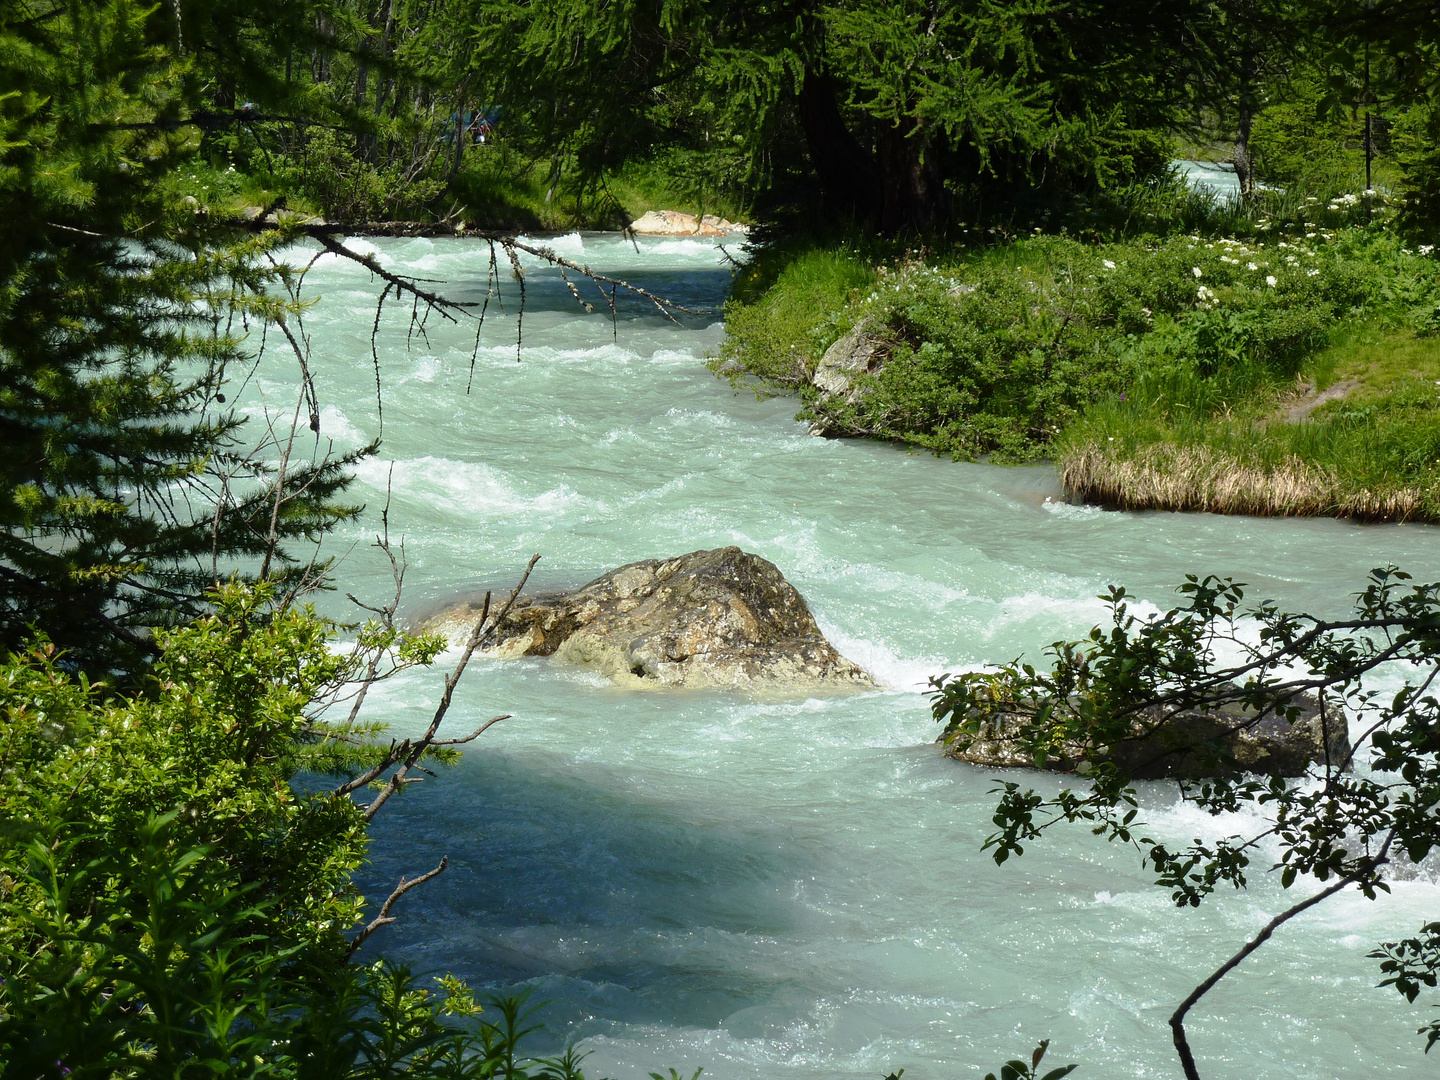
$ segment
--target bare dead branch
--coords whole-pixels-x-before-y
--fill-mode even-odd
[[[487,721],[471,734],[461,738],[446,740],[432,740],[431,746],[448,746],[465,744],[475,740],[493,725],[507,719],[513,718],[513,714],[501,714]]]
[[[365,808],[364,814],[367,821],[371,820],[379,810],[402,786],[413,781],[408,777],[408,773],[435,742],[438,730],[453,700],[454,691],[475,651],[509,613],[540,557],[538,553],[531,557],[521,578],[501,610],[497,614],[491,615],[488,593],[482,614],[469,635],[464,649],[453,671],[445,677],[443,693],[430,724],[424,734],[412,744],[385,786]]]
[[[377,412],[380,431],[383,435],[383,398],[381,380],[381,368],[378,350],[378,337],[381,317],[385,301],[391,290],[397,286],[387,281],[385,287],[377,300],[374,323],[372,327],[371,339],[372,355],[375,377],[377,400]]]
[[[424,301],[440,312],[443,317],[452,322],[457,321],[453,313],[475,306],[473,303],[450,300],[434,292],[420,287],[417,279],[395,274],[383,268],[373,256],[350,250],[333,237],[343,230],[336,228],[321,231],[306,227],[305,231],[332,253],[360,264],[394,288],[399,293],[407,293]]]
[[[347,954],[347,961],[369,937],[379,929],[396,921],[390,913],[395,903],[408,892],[443,873],[448,866],[448,856],[443,856],[436,868],[413,879],[408,880],[402,876],[399,883],[386,900],[375,918],[357,933],[351,941]]]

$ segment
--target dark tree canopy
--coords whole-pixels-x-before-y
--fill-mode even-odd
[[[1196,40],[1206,13],[1199,4],[978,2],[937,4],[908,0],[853,0],[843,3],[646,2],[601,5],[584,0],[547,0],[525,5],[477,0],[475,78],[516,117],[523,117],[539,144],[572,147],[583,166],[598,170],[675,137],[743,152],[751,169],[760,173],[792,162],[800,149],[830,204],[890,231],[931,228],[967,214],[989,190],[1105,184],[1156,173],[1166,152],[1154,133],[1171,123],[1182,97],[1175,58]],[[502,67],[489,62],[495,55],[513,59]]]

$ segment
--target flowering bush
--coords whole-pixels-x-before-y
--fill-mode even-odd
[[[831,430],[900,439],[963,459],[990,453],[1003,462],[1044,457],[1054,436],[1092,404],[1134,385],[1154,394],[1200,396],[1208,408],[1260,387],[1289,380],[1307,359],[1325,346],[1335,319],[1369,314],[1419,325],[1440,299],[1440,265],[1381,231],[1317,229],[1296,237],[1261,240],[1207,239],[1194,235],[1093,246],[1045,235],[987,251],[966,263],[907,261],[877,269],[873,287],[854,290],[842,317],[829,323],[829,340],[857,325],[880,342],[886,360],[879,370],[856,378],[862,392],[839,399],[812,395],[805,416],[822,418]]]

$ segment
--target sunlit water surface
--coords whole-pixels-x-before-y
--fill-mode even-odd
[[[625,562],[735,543],[775,562],[806,597],[832,641],[886,684],[882,693],[766,702],[719,694],[625,692],[545,661],[477,662],[466,676],[447,727],[457,735],[499,711],[515,714],[472,747],[458,768],[408,790],[379,816],[365,887],[373,895],[449,856],[449,872],[404,900],[375,946],[425,972],[453,972],[496,992],[533,988],[551,1026],[538,1051],[578,1040],[592,1076],[635,1078],[672,1066],[724,1080],[790,1077],[977,1076],[1050,1037],[1053,1059],[1082,1063],[1081,1078],[1178,1076],[1165,1019],[1190,988],[1289,901],[1259,857],[1251,889],[1178,912],[1124,849],[1063,829],[998,869],[981,849],[1001,774],[942,759],[923,689],[929,674],[1012,658],[1085,631],[1104,613],[1094,595],[1114,581],[1161,605],[1185,572],[1219,572],[1250,582],[1253,597],[1335,612],[1371,566],[1396,561],[1420,576],[1440,575],[1440,536],[1432,528],[1108,512],[1061,504],[1052,471],[959,464],[887,445],[808,438],[791,399],[760,400],[710,376],[702,359],[718,346],[730,263],[712,242],[569,236],[553,241],[564,255],[641,283],[702,312],[674,326],[645,303],[623,302],[616,327],[599,292],[579,286],[598,309],[587,316],[553,272],[532,267],[518,361],[515,283],[506,279],[503,313],[492,301],[472,372],[473,329],[430,317],[426,337],[412,332],[409,307],[389,303],[377,332],[384,406],[383,453],[359,470],[366,517],[331,543],[341,589],[324,603],[340,612],[345,590],[372,601],[386,596],[389,570],[370,545],[389,486],[391,528],[406,540],[408,613],[513,581],[530,553],[542,553],[534,584],[571,587]],[[1189,1025],[1205,1077],[1359,1077],[1431,1074],[1414,1029],[1429,1016],[1375,985],[1374,942],[1413,931],[1440,911],[1437,885],[1422,875],[1375,904],[1344,894],[1289,925],[1206,998]],[[322,436],[344,450],[381,434],[370,338],[379,286],[363,269],[326,256],[308,278]],[[350,240],[396,270],[438,280],[453,298],[482,298],[489,252],[475,240]],[[369,707],[403,734],[427,721],[441,685],[435,669],[381,687]],[[1176,840],[1233,833],[1251,823],[1202,819],[1159,783],[1144,791],[1152,832]],[[293,373],[274,349],[242,398],[250,413],[293,408]],[[1019,776],[1045,791],[1058,781]]]

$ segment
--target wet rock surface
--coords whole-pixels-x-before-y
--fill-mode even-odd
[[[1079,745],[1062,748],[1045,763],[1047,771],[1082,772],[1103,761],[1114,761],[1136,779],[1197,779],[1219,775],[1237,768],[1241,771],[1293,777],[1303,776],[1311,765],[1346,761],[1350,749],[1346,720],[1333,705],[1323,716],[1314,699],[1307,701],[1293,726],[1282,718],[1268,717],[1251,726],[1232,731],[1245,718],[1237,713],[1182,713],[1149,732],[1137,724],[1135,737],[1118,743],[1107,755],[1086,754]],[[947,756],[979,766],[1035,768],[1035,761],[1024,744],[1025,719],[1013,714],[1002,714],[993,718],[976,738],[961,737],[945,749]]]
[[[876,684],[862,668],[843,657],[824,637],[802,597],[773,563],[735,547],[694,552],[669,560],[647,560],[620,567],[573,591],[522,598],[500,624],[490,653],[500,657],[545,656],[594,670],[619,684],[637,688],[685,687],[750,689],[786,693],[872,689]],[[426,629],[462,637],[479,613],[476,604],[454,607],[426,624]]]
[[[698,218],[690,214],[668,210],[651,210],[631,222],[630,231],[640,235],[717,237],[746,231],[747,227],[714,215],[704,215]]]

